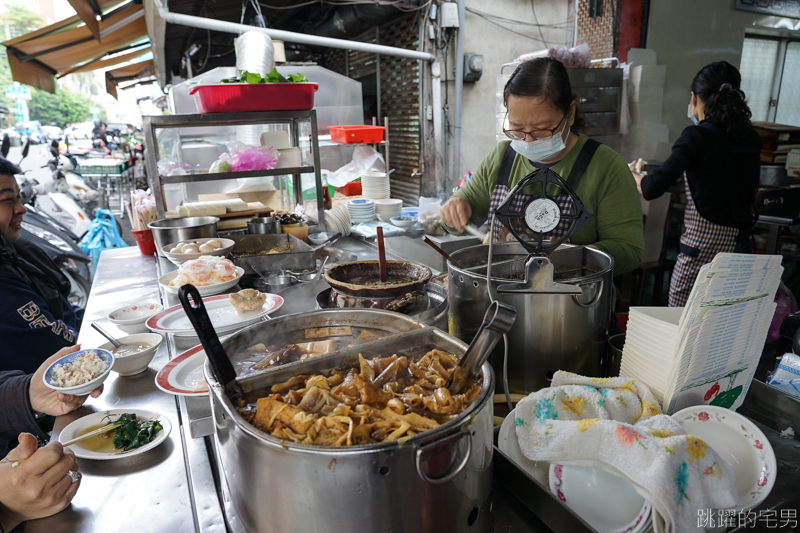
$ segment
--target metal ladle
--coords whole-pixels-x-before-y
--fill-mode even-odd
[[[483,322],[476,335],[445,385],[452,395],[464,393],[474,376],[486,360],[497,343],[513,326],[516,314],[515,308],[494,300],[489,306],[485,314]]]
[[[122,344],[98,325],[95,323],[91,323],[91,327],[92,327],[96,330],[108,340],[111,342],[114,347],[118,347]]]

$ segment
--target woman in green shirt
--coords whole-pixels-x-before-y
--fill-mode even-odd
[[[575,192],[591,216],[591,220],[573,234],[570,240],[572,244],[591,245],[611,255],[615,262],[615,276],[639,267],[644,248],[643,225],[640,199],[636,184],[624,159],[612,149],[576,132],[581,123],[566,69],[560,62],[547,58],[537,58],[523,63],[516,69],[505,86],[504,95],[509,128],[503,131],[511,141],[499,143],[480,163],[473,176],[441,209],[442,221],[450,232],[462,232],[468,222],[479,225],[488,220],[517,183],[526,176],[542,168],[549,168],[561,176]],[[507,232],[497,220],[492,230],[495,240],[508,239]],[[552,240],[565,233],[565,220],[549,236]],[[568,204],[559,201],[562,210],[568,210]]]

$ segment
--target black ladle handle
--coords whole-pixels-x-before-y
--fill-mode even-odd
[[[232,384],[238,388],[236,381],[236,372],[215,331],[198,290],[192,284],[184,284],[178,291],[179,299],[197,334],[212,368],[216,379],[226,389]]]

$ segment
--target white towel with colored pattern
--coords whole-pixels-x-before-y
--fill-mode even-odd
[[[732,467],[700,439],[686,434],[677,420],[663,414],[648,387],[638,380],[627,378],[590,378],[560,371],[554,375],[551,386],[525,397],[516,407],[516,430],[522,453],[531,460],[593,467],[622,477],[631,483],[665,520],[667,533],[697,532],[698,510],[731,508],[737,504],[738,498]]]

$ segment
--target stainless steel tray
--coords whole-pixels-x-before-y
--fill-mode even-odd
[[[231,253],[234,263],[245,270],[245,275],[258,275],[253,266],[266,275],[272,272],[287,270],[299,271],[316,269],[316,256],[315,249],[299,239],[289,234],[265,234],[263,235],[230,235],[229,238],[235,242]],[[253,253],[260,251],[266,251],[276,248],[286,248],[288,244],[290,251],[285,253]]]

